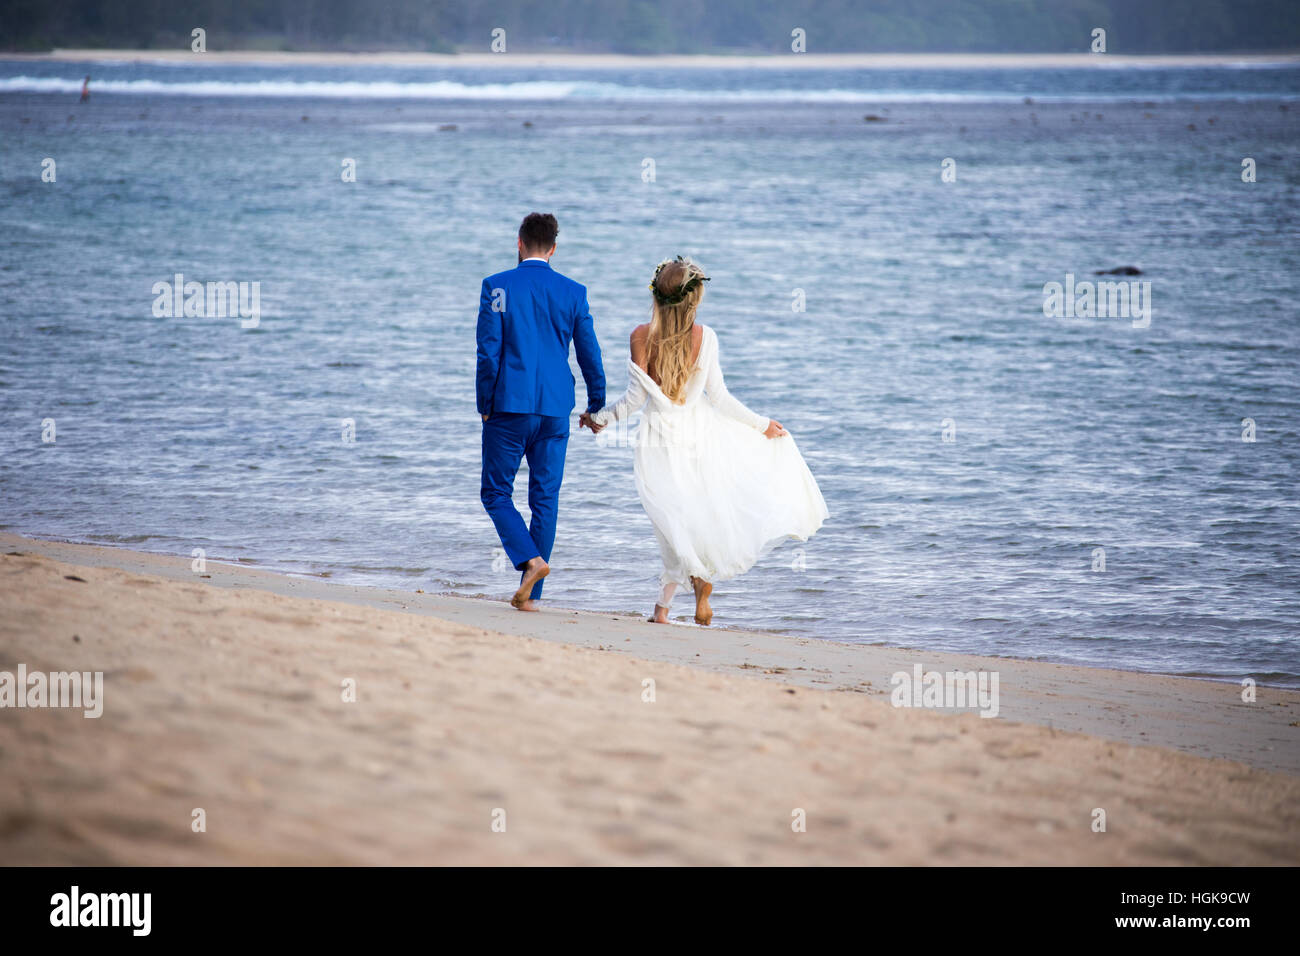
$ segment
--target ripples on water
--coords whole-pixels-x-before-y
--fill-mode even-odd
[[[825,638],[1300,684],[1297,470],[1300,399],[1296,194],[1300,71],[975,71],[812,74],[603,74],[578,80],[637,92],[562,90],[556,99],[496,101],[270,96],[98,92],[89,104],[14,82],[20,76],[76,82],[82,66],[0,63],[0,315],[6,340],[0,367],[0,526],[13,531],[256,563],[355,582],[502,596],[514,575],[492,570],[498,543],[478,501],[478,423],[473,401],[474,323],[480,278],[514,263],[513,232],[524,211],[553,209],[562,223],[556,267],[588,285],[613,396],[626,385],[627,332],[647,317],[646,283],[659,258],[691,253],[713,276],[700,318],[717,329],[732,391],[792,429],[827,498],[833,519],[801,552],[789,545],[716,593],[720,621]],[[656,593],[657,549],[633,487],[630,451],[581,433],[572,438],[549,596],[558,605],[647,612]],[[1156,306],[1148,330],[1121,319],[1045,319],[1042,284],[1130,263],[1142,267]],[[173,276],[262,282],[262,325],[244,331],[235,320],[153,318],[151,286]],[[307,68],[268,76],[316,83],[564,83],[573,77]],[[107,83],[250,83],[251,68],[91,67]],[[791,103],[788,92],[812,89],[850,91],[848,102]],[[42,158],[57,159],[57,184],[39,181]],[[341,158],[357,159],[357,183],[340,182]],[[1259,182],[1241,183],[1241,158],[1256,159]],[[957,159],[957,183],[939,181],[942,158]],[[356,444],[340,441],[341,418],[356,419]],[[39,442],[45,417],[57,420],[57,443]],[[1258,441],[1241,442],[1241,419],[1255,419]],[[807,312],[791,311],[793,289],[805,290]],[[656,160],[656,182],[641,181],[644,158]],[[1092,572],[1094,549],[1105,548],[1106,572]],[[942,420],[953,419],[957,441],[941,441]]]

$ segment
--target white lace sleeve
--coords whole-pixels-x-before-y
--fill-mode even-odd
[[[599,425],[607,425],[626,418],[645,404],[648,394],[637,372],[629,362],[628,376],[629,382],[626,392],[617,402],[606,406],[592,416],[593,421]]]
[[[719,362],[716,333],[711,328],[706,331],[711,340],[706,359],[706,376],[705,388],[708,399],[714,408],[726,415],[760,431],[766,431],[770,420],[756,414],[730,394],[725,384]]]

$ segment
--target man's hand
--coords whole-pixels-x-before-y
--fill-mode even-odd
[[[489,416],[488,414],[482,414],[481,417],[483,422],[485,422],[488,420]]]
[[[580,428],[585,427],[590,428],[594,434],[598,434],[605,426],[600,424],[595,423],[592,417],[589,413],[585,412],[579,416]]]

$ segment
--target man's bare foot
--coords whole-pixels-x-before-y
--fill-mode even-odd
[[[712,591],[712,585],[708,582],[698,578],[692,577],[691,582],[693,586],[696,600],[695,623],[707,626],[711,623],[713,613],[708,599]]]
[[[540,610],[530,596],[532,589],[537,582],[549,574],[549,564],[539,556],[531,559],[526,564],[520,586],[512,598],[510,603],[517,609],[523,611],[535,611]]]
[[[668,609],[656,603],[654,613],[649,622],[660,624],[665,624],[669,623],[668,614]]]

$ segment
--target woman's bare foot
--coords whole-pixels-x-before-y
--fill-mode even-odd
[[[531,559],[526,564],[520,586],[512,598],[510,603],[517,609],[523,611],[538,611],[537,603],[530,598],[533,586],[540,580],[549,574],[549,564],[539,556]]]
[[[712,591],[712,585],[708,582],[692,576],[691,581],[693,586],[696,600],[695,623],[707,626],[711,623],[713,613],[708,599]]]
[[[668,617],[668,609],[656,603],[654,613],[649,622],[660,624],[665,624],[670,623]]]

